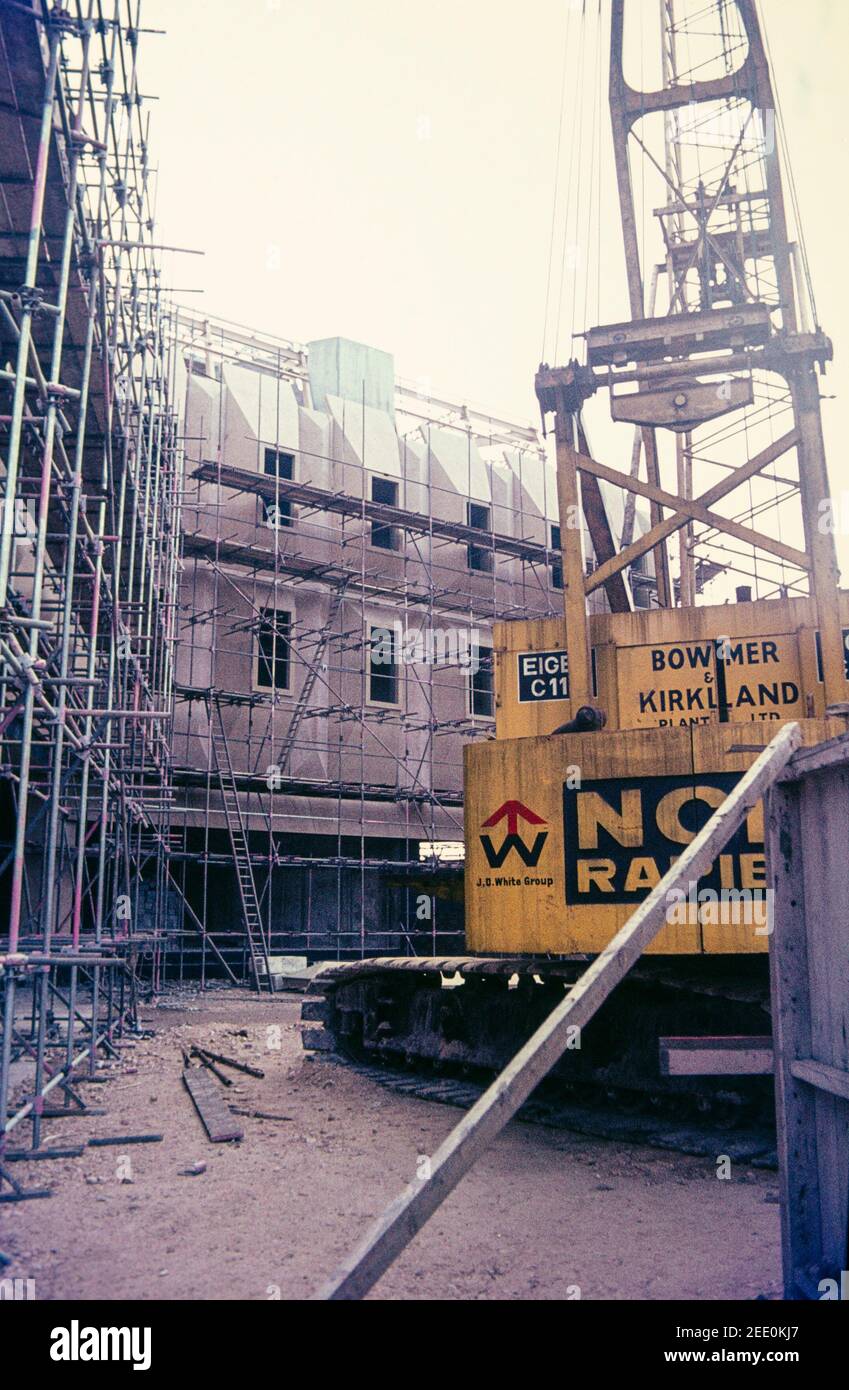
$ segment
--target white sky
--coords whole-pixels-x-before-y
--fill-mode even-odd
[[[406,0],[142,0],[142,26],[167,29],[167,37],[144,36],[140,56],[143,91],[158,98],[153,107],[151,154],[159,169],[158,238],[205,251],[205,258],[169,257],[171,283],[205,290],[184,298],[191,306],[299,341],[341,334],[394,352],[397,373],[429,384],[434,393],[469,401],[520,423],[538,422],[532,382],[542,345],[563,39],[571,0],[431,0],[426,6]],[[846,54],[849,41],[849,4],[842,0],[761,0],[788,134],[822,328],[835,340],[836,360],[822,388],[839,396],[824,406],[833,491],[849,487],[845,458],[849,283],[846,267]],[[624,264],[615,216],[602,229],[603,315],[626,318]],[[657,0],[630,0],[656,25]],[[601,166],[605,195],[614,196],[612,169]],[[601,119],[608,126],[604,62]]]

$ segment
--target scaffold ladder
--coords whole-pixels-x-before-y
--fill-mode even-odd
[[[264,984],[269,991],[273,990],[267,938],[264,929],[248,844],[246,828],[239,800],[221,708],[217,695],[213,694],[210,701],[210,729],[211,743],[236,872],[244,926],[250,952],[251,963],[256,989],[261,990]],[[260,961],[265,965],[262,971]]]
[[[301,723],[307,711],[312,691],[319,676],[320,663],[332,635],[332,626],[338,613],[344,598],[346,585],[342,584],[335,592],[328,611],[325,625],[313,661],[308,663],[300,656],[307,669],[307,673],[295,704],[287,730],[282,743],[278,763],[281,773],[285,772],[292,749]]]

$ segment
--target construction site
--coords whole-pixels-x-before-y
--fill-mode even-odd
[[[844,348],[815,289],[834,269],[811,261],[789,147],[768,35],[793,23],[789,0],[539,0],[558,22],[557,85],[547,93],[549,202],[532,213],[547,254],[542,358],[517,359],[527,419],[447,393],[398,370],[393,342],[323,335],[300,341],[220,315],[192,299],[204,246],[176,245],[168,211],[169,110],[147,86],[146,49],[180,43],[162,0],[0,0],[0,1116],[0,1294],[14,1300],[360,1300],[759,1301],[762,1308],[849,1298],[849,597],[839,580],[847,531],[845,462],[830,448],[843,398],[826,373]],[[286,4],[262,20],[286,43]],[[317,262],[282,274],[321,281]]]

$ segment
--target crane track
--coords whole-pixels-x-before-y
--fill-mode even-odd
[[[727,1027],[763,1032],[768,995],[761,965],[689,970],[680,962],[655,961],[636,967],[616,1006],[605,1004],[606,1015],[587,1029],[585,1054],[570,1053],[563,1068],[539,1087],[520,1112],[520,1120],[626,1142],[643,1143],[684,1152],[715,1156],[719,1152],[756,1166],[775,1166],[770,1078],[660,1078],[657,1066],[657,1035],[685,1030],[665,1023],[685,1022],[704,1032],[720,1018]],[[587,959],[451,957],[380,958],[332,964],[315,975],[301,1006],[303,1047],[341,1062],[397,1093],[468,1108],[586,966]]]
[[[716,1159],[719,1155],[754,1168],[776,1170],[778,1166],[774,1128],[766,1124],[736,1128],[739,1117],[731,1111],[709,1117],[712,1122],[699,1124],[668,1115],[625,1113],[599,1091],[594,1104],[580,1104],[563,1094],[536,1094],[521,1109],[516,1117],[520,1122],[596,1138]],[[325,1053],[324,1058],[403,1097],[469,1109],[484,1092],[487,1083],[466,1078],[440,1076],[424,1070],[414,1072],[387,1064],[366,1063],[335,1053]]]

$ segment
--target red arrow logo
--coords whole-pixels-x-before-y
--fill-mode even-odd
[[[517,834],[519,818],[531,824],[540,825],[548,823],[516,799],[505,801],[483,824],[483,828],[488,828],[496,825],[503,819],[507,818],[507,830],[509,835]]]

